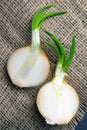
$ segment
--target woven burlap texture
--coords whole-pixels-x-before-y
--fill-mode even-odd
[[[86,84],[87,68],[86,69],[87,54],[87,4],[86,0],[1,0],[0,3],[0,18],[1,22],[0,26],[1,30],[0,41],[0,121],[0,130],[75,130],[75,127],[78,123],[83,117],[87,110],[87,88]],[[67,78],[67,82],[73,86],[77,91],[79,95],[80,99],[80,107],[76,117],[74,118],[72,122],[67,125],[57,125],[51,126],[46,124],[43,117],[40,114],[37,109],[36,104],[36,97],[39,90],[42,85],[39,86],[34,88],[27,88],[21,89],[14,85],[12,83],[7,73],[7,68],[6,70],[7,62],[7,61],[10,55],[17,49],[26,45],[29,45],[31,42],[31,20],[36,10],[48,4],[53,3],[56,5],[49,10],[51,11],[65,9],[69,10],[69,12],[68,13],[63,15],[50,18],[46,19],[43,26],[40,31],[40,34],[41,40],[46,39],[48,39],[47,35],[44,32],[45,29],[49,30],[55,34],[61,41],[66,50],[68,56],[69,52],[69,49],[71,40],[71,36],[72,32],[74,32],[76,36],[76,48],[74,57],[72,62],[67,72],[68,74]],[[56,61],[57,63],[57,57],[53,50],[51,48],[44,44],[42,44],[42,48],[47,54],[49,58],[51,66],[50,74],[49,74],[48,78],[45,82],[45,83],[51,80],[55,71]]]

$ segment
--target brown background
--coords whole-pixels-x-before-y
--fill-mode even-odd
[[[0,92],[0,130],[73,130],[76,128],[75,127],[82,118],[87,110],[87,87],[86,82],[87,70],[86,66],[87,62],[87,4],[86,0],[1,0],[0,3],[0,16],[1,24],[0,29],[1,27],[0,44],[0,85],[1,83]],[[72,63],[69,68],[67,72],[68,73],[67,80],[77,91],[80,97],[80,101],[81,101],[79,110],[77,115],[71,123],[67,125],[58,126],[58,125],[51,126],[46,124],[43,117],[40,115],[35,104],[36,96],[41,85],[35,88],[27,88],[21,89],[12,84],[7,73],[6,67],[9,56],[17,49],[25,45],[29,45],[31,42],[31,21],[32,17],[36,10],[45,5],[50,3],[54,3],[56,5],[49,10],[51,11],[55,10],[66,9],[70,12],[64,15],[63,15],[50,18],[45,21],[43,26],[41,30],[40,31],[41,40],[48,38],[46,34],[44,32],[45,28],[53,32],[62,42],[66,50],[68,56],[69,50],[69,48],[71,40],[71,33],[74,32],[76,36],[76,43],[77,41],[75,53]],[[57,61],[57,57],[53,50],[49,47],[43,44],[42,47],[44,49],[48,56],[51,64],[51,70],[48,78],[45,82],[51,80],[55,71],[55,66]]]

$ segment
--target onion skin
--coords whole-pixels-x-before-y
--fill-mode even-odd
[[[33,53],[31,50],[31,46],[26,46],[24,47],[23,47],[15,51],[10,57],[7,64],[7,70],[11,80],[12,80],[13,84],[15,84],[17,86],[22,88],[23,87],[33,87],[38,85],[45,81],[45,80],[48,76],[50,68],[50,64],[48,58],[43,50],[40,49],[40,51],[37,51],[35,55],[35,50]],[[39,59],[42,60],[42,69],[41,66],[39,67],[38,68],[35,72],[36,72],[36,78],[33,77],[35,77],[35,73],[34,76],[33,74],[29,82],[28,78],[26,83],[26,79],[25,79],[22,77],[21,81],[18,75],[18,72],[20,72],[20,68],[22,68],[25,61],[26,63],[27,59],[27,58],[29,51],[31,55],[28,60],[29,60],[30,63],[31,61],[31,59],[33,63],[34,62],[33,64],[37,62],[38,61],[34,61],[36,60],[37,60],[37,56],[38,56],[42,57]],[[33,61],[32,59],[33,57],[34,55],[34,59]],[[40,73],[38,76],[39,71],[40,69]],[[17,57],[19,57],[18,59],[17,61]],[[43,67],[45,67],[45,71],[44,69]],[[27,70],[26,74],[28,72]],[[31,68],[30,71],[32,70]],[[21,73],[20,76],[21,78]],[[21,53],[21,55],[19,54]],[[16,55],[16,59],[15,57]],[[36,79],[37,77],[37,81]],[[20,58],[19,56],[20,55]],[[31,67],[32,69],[32,66]]]
[[[46,123],[52,125],[56,124],[60,125],[64,124],[68,124],[75,116],[79,107],[79,98],[77,93],[74,88],[69,85],[64,79],[63,81],[63,85],[62,83],[63,91],[61,87],[60,86],[58,90],[58,86],[56,86],[57,91],[53,92],[53,94],[51,93],[53,90],[51,92],[51,89],[54,89],[55,91],[55,86],[53,82],[54,82],[55,78],[52,80],[53,81],[46,84],[40,89],[38,93],[36,102],[37,104],[38,109],[41,114],[45,119]],[[67,97],[66,101],[64,96],[67,91],[68,93],[68,89],[69,91],[68,96],[66,93]],[[55,95],[58,96],[59,99],[60,100],[55,102],[55,100],[58,100],[55,97]],[[61,98],[61,93],[63,94],[63,98]],[[74,100],[69,100],[70,97],[72,99]],[[74,95],[73,98],[70,96],[73,95]],[[62,107],[60,103],[60,102],[62,102]],[[69,104],[67,102],[67,101],[68,99]],[[57,106],[58,106],[59,104],[59,107],[54,107]],[[58,113],[58,109],[60,109],[59,111]],[[64,105],[66,104],[67,103],[67,104],[68,105]],[[74,104],[76,105],[71,105]],[[74,112],[69,112],[72,111]],[[57,93],[58,91],[58,95]],[[54,97],[54,101],[53,99]],[[73,110],[72,108],[73,106]]]

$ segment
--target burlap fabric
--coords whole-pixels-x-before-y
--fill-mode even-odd
[[[0,0],[0,17],[1,23],[0,30],[1,28],[0,43],[0,85],[1,83],[0,90],[0,130],[75,130],[75,127],[78,123],[83,117],[87,110],[87,86],[86,82],[87,70],[86,66],[87,56],[87,1],[85,0],[31,0]],[[74,32],[76,36],[76,48],[74,57],[72,63],[69,68],[67,72],[68,73],[67,82],[69,82],[77,91],[80,97],[80,107],[76,117],[72,122],[67,125],[58,126],[58,125],[51,126],[46,124],[43,117],[40,115],[38,111],[35,103],[37,94],[41,85],[35,88],[27,88],[21,89],[12,84],[7,73],[6,67],[9,56],[17,49],[25,45],[29,45],[31,42],[31,21],[32,17],[36,10],[45,5],[50,3],[54,3],[56,5],[50,9],[50,11],[64,9],[70,10],[67,14],[50,18],[45,21],[43,26],[41,30],[40,31],[41,40],[48,38],[46,34],[44,32],[45,28],[53,32],[62,42],[66,50],[68,56],[69,50],[69,48],[71,40],[71,33]],[[57,63],[57,57],[53,50],[49,47],[43,44],[42,47],[44,49],[48,56],[51,64],[51,70],[48,79],[44,82],[50,81],[52,78],[55,71],[56,61]]]

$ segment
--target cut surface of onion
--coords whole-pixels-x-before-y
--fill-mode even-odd
[[[43,82],[43,78],[45,80],[48,74],[50,67],[48,59],[44,52],[41,49],[41,52],[38,51],[32,52],[30,48],[28,47],[24,47],[26,48],[21,48],[14,52],[12,56],[10,58],[8,62],[8,70],[11,76],[11,79],[14,84],[20,87],[20,86],[22,87],[35,86]],[[22,57],[21,59],[19,58]],[[16,69],[13,69],[14,68]]]
[[[37,97],[37,106],[39,111],[44,118],[47,123],[52,125],[57,124],[66,124],[70,122],[76,114],[79,107],[79,98],[77,93],[75,89],[66,82],[65,77],[67,74],[66,75],[66,70],[67,70],[70,64],[73,57],[74,52],[75,48],[75,36],[73,33],[72,38],[72,44],[71,44],[69,57],[66,60],[66,54],[64,49],[61,43],[56,37],[56,36],[51,33],[47,31],[46,32],[52,39],[57,44],[55,45],[50,42],[51,41],[45,40],[44,43],[45,43],[52,47],[56,52],[58,54],[59,58],[56,69],[54,77],[50,82],[45,84],[39,91]]]
[[[37,11],[33,17],[32,22],[32,26],[31,24],[32,30],[32,42],[31,46],[29,46],[23,47],[15,51],[10,57],[7,64],[7,70],[11,80],[13,83],[14,84],[20,87],[31,87],[39,85],[47,78],[50,68],[49,60],[48,59],[44,51],[41,49],[40,44],[40,39],[39,30],[43,23],[43,20],[49,17],[51,17],[57,15],[63,14],[67,12],[66,10],[55,11],[53,12],[43,13],[46,9],[50,8],[54,5],[51,4],[43,7]]]

